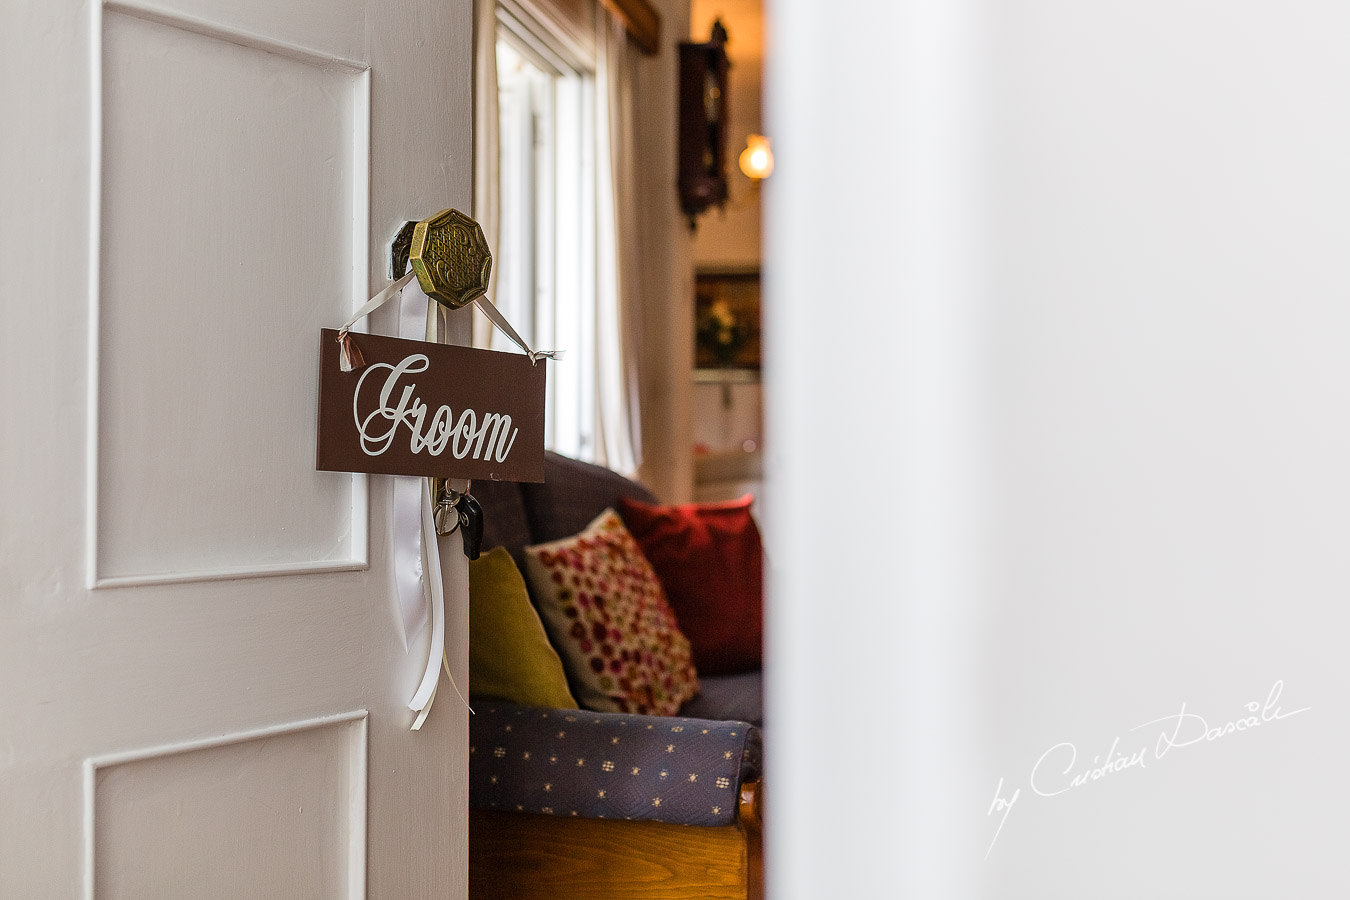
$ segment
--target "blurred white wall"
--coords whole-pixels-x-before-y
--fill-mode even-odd
[[[744,452],[755,449],[762,443],[763,430],[762,393],[759,383],[734,383],[730,384],[696,384],[693,398],[694,418],[693,438],[695,447],[705,452]]]
[[[899,0],[889,4],[776,0],[769,5],[768,123],[779,167],[766,189],[767,440],[773,602],[769,606],[769,852],[771,898],[1342,898],[1350,895],[1350,868],[1341,862],[1350,827],[1338,806],[1350,786],[1340,752],[1350,738],[1350,660],[1343,650],[1350,582],[1350,263],[1344,250],[1350,226],[1350,7],[1342,3]]]
[[[638,475],[664,502],[688,501],[693,495],[694,471],[692,454],[693,390],[690,374],[693,367],[694,278],[687,221],[680,211],[676,189],[675,139],[678,120],[678,42],[687,39],[689,28],[689,0],[651,0],[661,17],[661,50],[655,55],[641,55],[636,62],[637,78],[634,105],[637,152],[639,239],[643,254],[638,315],[643,342],[639,367],[643,455]]]

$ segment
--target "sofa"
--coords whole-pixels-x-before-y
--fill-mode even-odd
[[[725,675],[699,675],[701,692],[672,716],[519,705],[491,698],[471,697],[475,712],[470,721],[470,896],[473,900],[546,898],[743,900],[762,896],[762,680],[758,670]],[[548,453],[543,484],[474,482],[472,492],[484,509],[484,549],[503,546],[523,572],[526,568],[525,547],[555,541],[581,532],[606,509],[619,509],[623,498],[653,505],[657,499],[643,486],[603,468]]]

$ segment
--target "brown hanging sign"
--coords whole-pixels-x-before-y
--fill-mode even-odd
[[[318,470],[530,482],[544,481],[545,366],[524,355],[349,332],[346,339],[354,343],[359,364],[344,372],[338,330],[321,331],[317,456]]]

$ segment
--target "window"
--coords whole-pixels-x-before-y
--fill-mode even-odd
[[[545,445],[567,456],[596,460],[595,243],[594,61],[581,41],[569,40],[565,30],[524,13],[518,4],[504,4],[498,9],[497,58],[499,123],[500,224],[496,294],[497,305],[533,347],[564,349],[563,358],[549,365]],[[493,349],[511,349],[503,335],[493,335]]]

